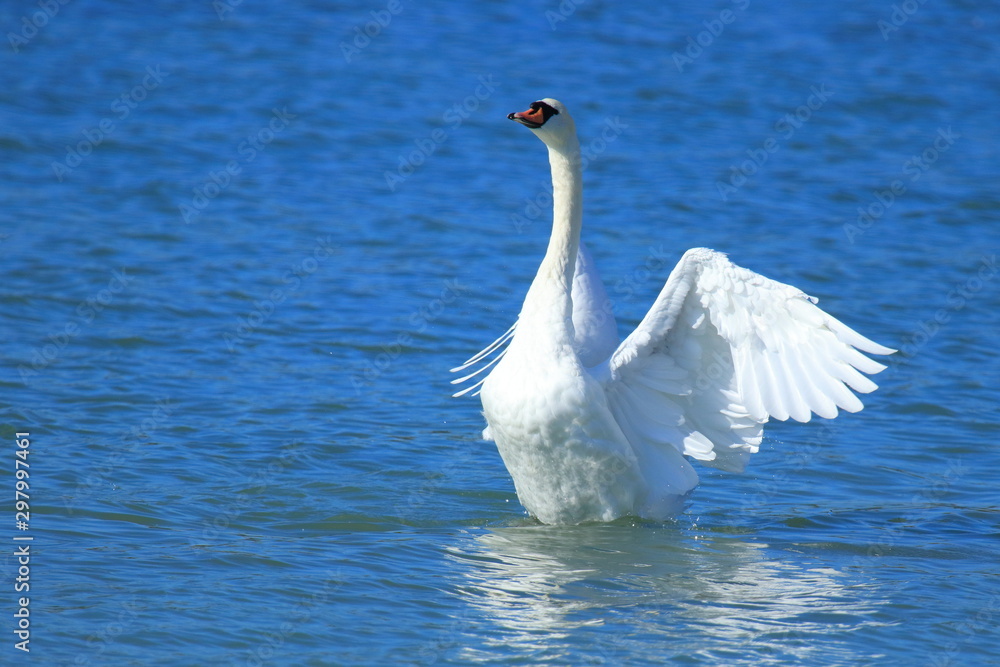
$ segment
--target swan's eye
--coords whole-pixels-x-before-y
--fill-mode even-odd
[[[531,109],[536,112],[541,111],[543,119],[543,123],[553,116],[558,114],[559,111],[545,102],[539,101],[534,103],[533,102]]]

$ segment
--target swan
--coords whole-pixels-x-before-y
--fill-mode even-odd
[[[482,437],[495,442],[523,507],[543,524],[574,524],[633,516],[662,521],[676,516],[699,479],[686,457],[726,471],[742,472],[761,443],[763,425],[770,418],[808,422],[813,413],[826,419],[864,408],[854,392],[868,393],[878,388],[867,376],[887,368],[861,353],[887,355],[896,351],[871,341],[815,306],[818,300],[797,289],[731,263],[725,254],[704,248],[688,249],[671,273],[654,303],[635,330],[620,343],[606,294],[589,253],[580,239],[582,220],[581,153],[574,122],[563,103],[547,97],[507,117],[529,128],[547,146],[553,187],[553,223],[547,250],[512,328],[453,372],[477,369],[452,383],[477,381],[454,395],[478,393],[487,425]]]

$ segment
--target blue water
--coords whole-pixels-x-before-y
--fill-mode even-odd
[[[193,3],[56,2],[57,14],[25,0],[0,7],[0,174],[3,266],[0,491],[7,523],[0,533],[0,658],[5,664],[86,665],[434,664],[976,665],[1000,662],[1000,366],[998,362],[1000,177],[1000,17],[991,3],[624,3],[208,2]],[[774,423],[746,475],[702,470],[702,484],[677,522],[545,527],[525,515],[494,446],[477,439],[483,424],[476,400],[451,399],[448,372],[510,326],[546,244],[548,171],[543,145],[503,116],[547,95],[571,108],[587,149],[585,235],[609,288],[624,333],[638,322],[682,251],[697,245],[729,252],[733,261],[816,295],[828,311],[877,341],[901,349],[861,413],[804,425]],[[18,536],[30,536],[30,655],[16,649],[15,625]],[[30,432],[30,529],[14,527],[15,432]]]

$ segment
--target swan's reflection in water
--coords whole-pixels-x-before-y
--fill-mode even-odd
[[[465,581],[459,590],[465,612],[462,648],[455,657],[470,661],[493,661],[500,655],[535,662],[561,659],[573,664],[627,663],[648,660],[659,663],[670,657],[738,664],[835,659],[849,664],[875,657],[841,640],[849,633],[873,622],[872,600],[862,599],[845,574],[829,569],[776,560],[769,547],[730,536],[695,537],[674,526],[611,525],[562,528],[531,526],[491,529],[447,551]]]

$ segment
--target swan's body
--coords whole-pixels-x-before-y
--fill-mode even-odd
[[[554,213],[550,243],[515,324],[502,338],[458,369],[462,370],[494,354],[498,355],[482,369],[455,382],[467,380],[495,365],[479,389],[487,425],[483,436],[494,441],[514,481],[520,502],[543,523],[568,524],[633,515],[662,520],[679,512],[684,496],[698,484],[698,476],[684,455],[725,470],[742,471],[762,440],[762,426],[770,417],[808,421],[812,413],[835,418],[838,407],[855,413],[864,406],[850,390],[866,393],[877,388],[863,373],[876,373],[886,368],[857,351],[886,355],[894,351],[870,341],[813,305],[815,301],[797,289],[733,265],[723,254],[703,248],[688,250],[674,269],[648,314],[629,337],[620,344],[607,296],[580,237],[582,218],[582,183],[579,145],[574,124],[561,102],[547,99],[534,103],[528,111],[508,116],[531,128],[548,147],[553,183]]]

